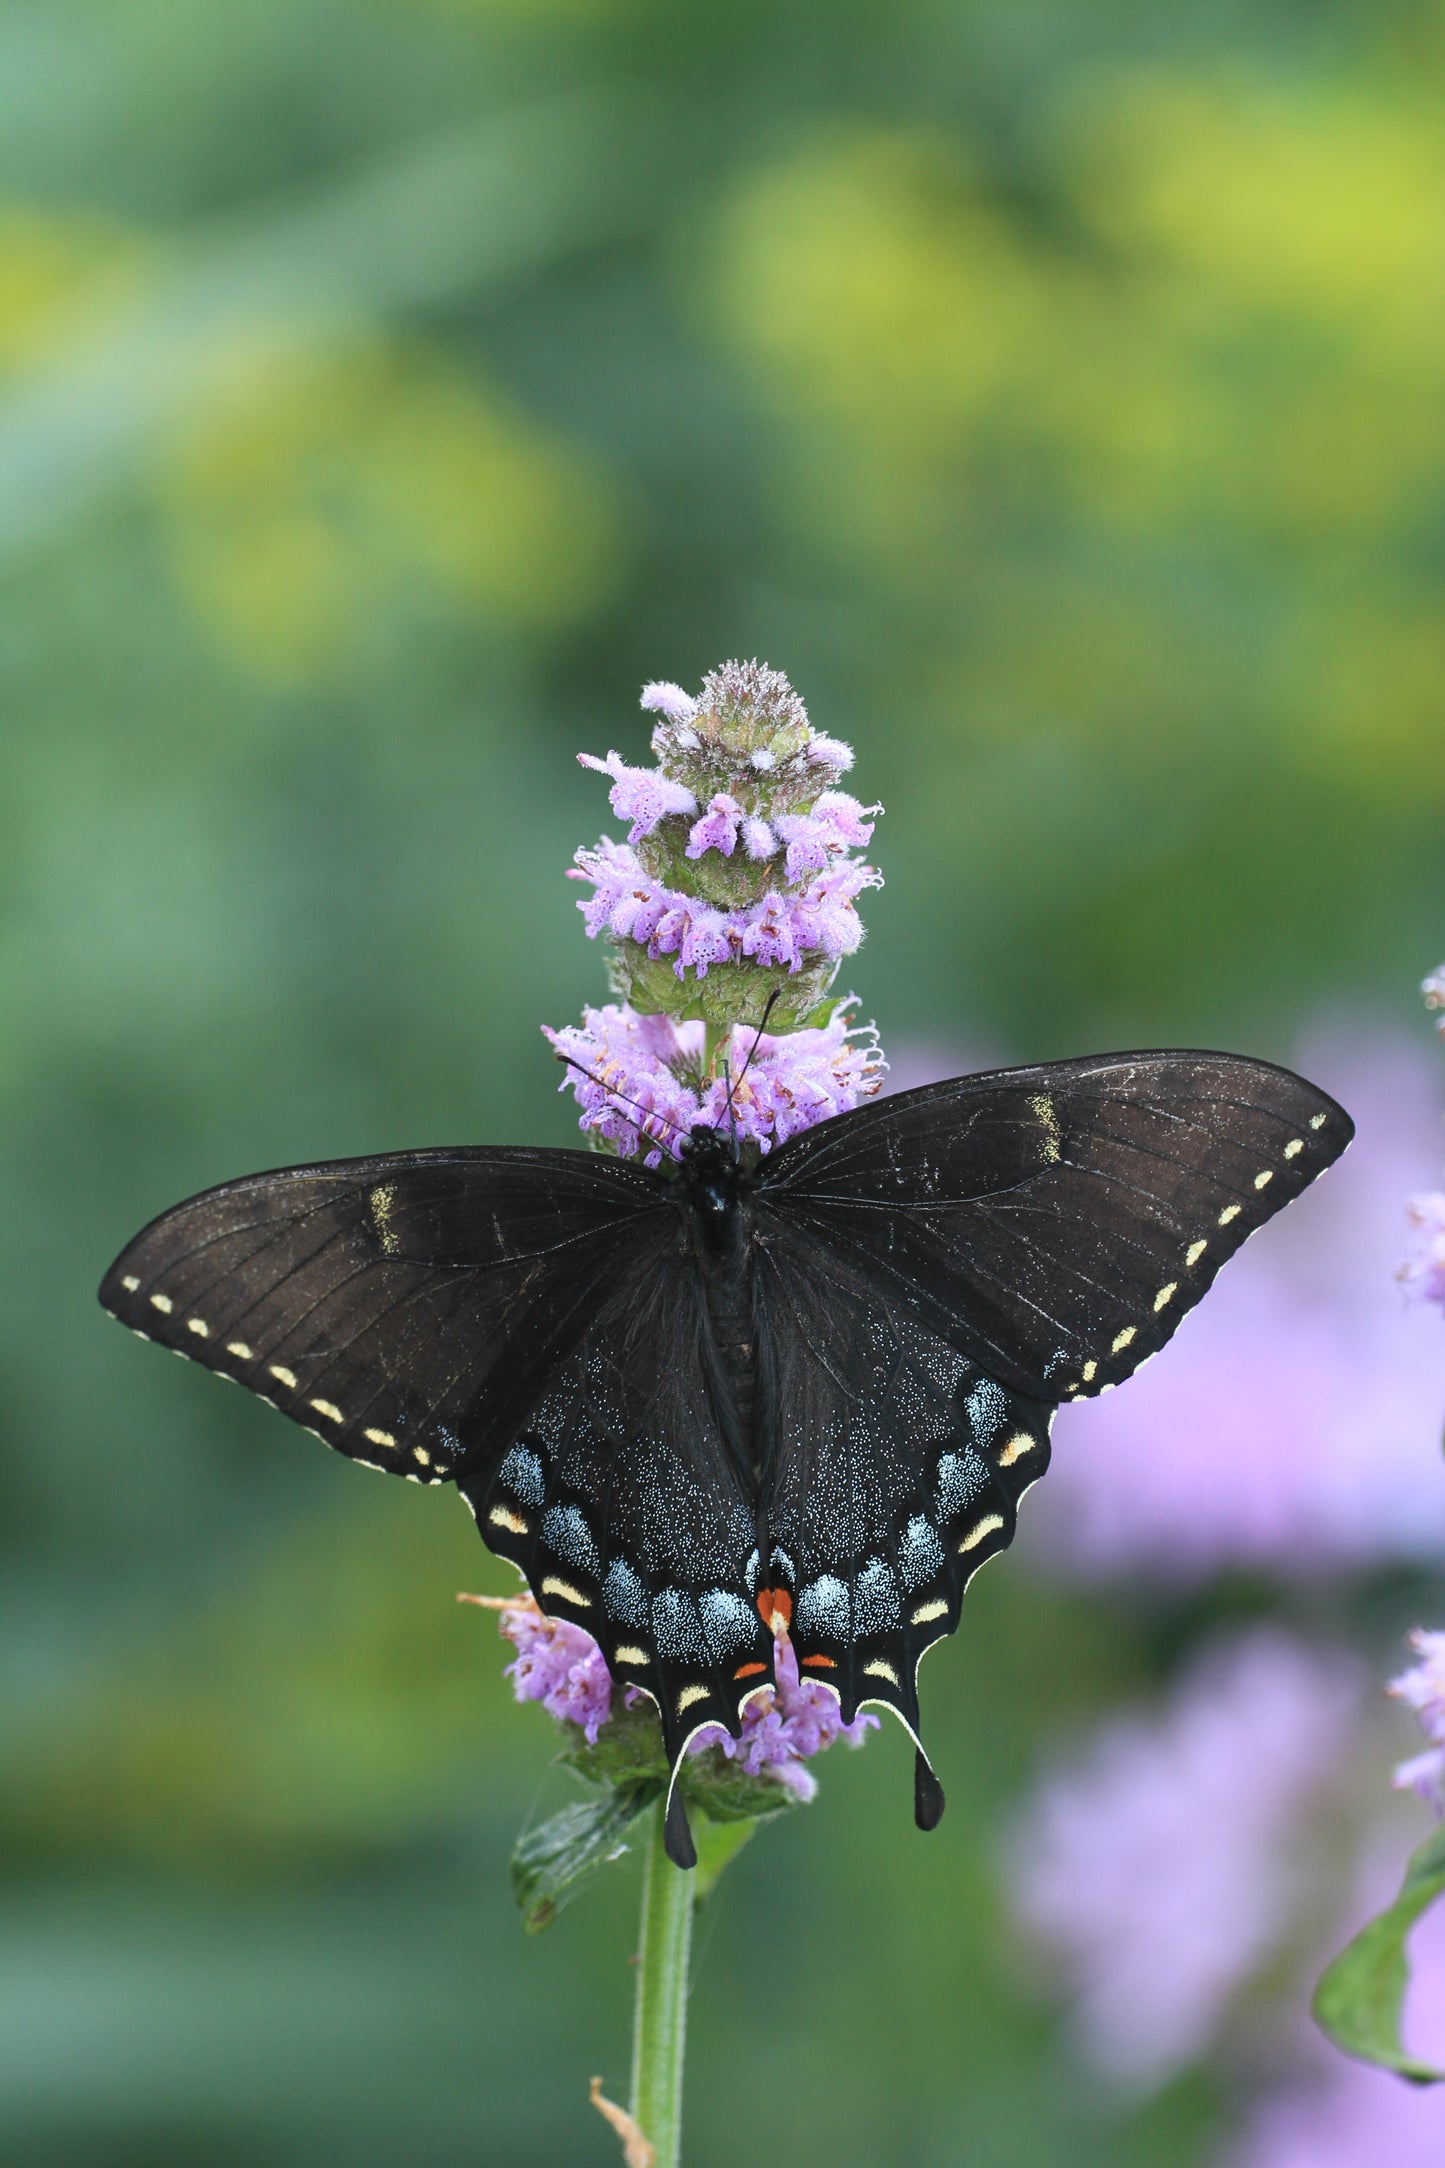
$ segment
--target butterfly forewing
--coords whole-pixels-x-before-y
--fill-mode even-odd
[[[101,1302],[131,1328],[248,1387],[343,1453],[392,1472],[430,1481],[503,1452],[545,1380],[596,1317],[599,1286],[625,1276],[634,1259],[665,1239],[672,1219],[660,1184],[645,1172],[584,1154],[497,1150],[419,1152],[277,1171],[204,1192],[153,1222],[122,1252],[102,1283]]]
[[[913,1306],[956,1348],[1011,1390],[1046,1400],[1086,1397],[1119,1382],[1162,1345],[1244,1239],[1337,1158],[1353,1134],[1349,1118],[1332,1100],[1287,1071],[1225,1054],[1166,1053],[1113,1056],[963,1078],[886,1100],[819,1126],[765,1163],[767,1194],[798,1235],[835,1254]]]

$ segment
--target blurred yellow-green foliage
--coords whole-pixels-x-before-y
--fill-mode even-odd
[[[566,1796],[543,1717],[511,1705],[488,1624],[452,1594],[506,1583],[447,1500],[366,1480],[101,1320],[91,1290],[118,1243],[163,1205],[248,1168],[424,1142],[568,1138],[538,1023],[567,1021],[602,985],[561,871],[604,814],[575,750],[643,752],[638,685],[756,653],[791,672],[820,727],[853,740],[889,883],[851,977],[885,1038],[1050,1056],[1113,1043],[1224,1042],[1276,1057],[1321,1003],[1397,1004],[1445,946],[1445,14],[1432,0],[1068,5],[1066,0],[717,0],[0,0],[0,1138],[6,1290],[0,1351],[0,1817],[8,1922],[0,1953],[0,2152],[18,2164],[607,2161],[613,2144],[584,2103],[589,2071],[624,2080],[634,1884],[623,1870],[537,1943],[511,1917],[504,1862],[518,1822]],[[702,1944],[688,2117],[696,2168],[766,2152],[802,2164],[1204,2164],[1228,2113],[1204,2076],[1141,2104],[1111,2098],[1069,2061],[997,1894],[996,1849],[1045,1742],[1160,1671],[1179,1625],[1118,1598],[1067,1595],[1001,1565],[925,1683],[951,1815],[927,1846],[912,1833],[903,1741],[823,1765],[823,1796],[734,1867]]]

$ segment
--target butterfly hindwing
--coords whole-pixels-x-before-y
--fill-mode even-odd
[[[339,1451],[371,1465],[427,1483],[441,1480],[471,1459],[501,1454],[548,1373],[586,1331],[606,1288],[638,1254],[658,1245],[672,1219],[655,1176],[584,1153],[497,1148],[398,1154],[260,1174],[203,1193],[160,1217],[131,1242],[105,1274],[102,1304],[131,1328],[246,1386]]]
[[[974,1571],[1013,1539],[1018,1500],[1047,1467],[1052,1406],[1009,1392],[936,1334],[911,1305],[876,1287],[852,1262],[807,1243],[762,1212],[765,1230],[755,1298],[768,1486],[764,1516],[772,1549],[765,1575],[788,1593],[800,1670],[837,1690],[847,1720],[864,1701],[884,1701],[918,1732],[917,1667],[926,1650],[957,1627],[961,1599]]]
[[[967,1077],[883,1100],[820,1125],[765,1162],[762,1191],[798,1237],[851,1262],[880,1290],[892,1289],[987,1374],[1025,1396],[1055,1401],[1091,1396],[1121,1381],[1164,1344],[1243,1240],[1338,1157],[1354,1131],[1337,1103],[1288,1071],[1229,1055],[1185,1052],[1110,1056]]]
[[[518,1437],[500,1463],[461,1475],[460,1485],[487,1543],[519,1566],[543,1610],[581,1625],[598,1641],[619,1684],[643,1688],[658,1702],[670,1762],[697,1727],[719,1721],[736,1735],[742,1701],[768,1677],[772,1642],[758,1611],[755,1518],[741,1472],[726,1447],[719,1397],[726,1382],[708,1375],[705,1300],[697,1264],[676,1243],[635,1266],[624,1284],[612,1289],[587,1336],[555,1370]]]

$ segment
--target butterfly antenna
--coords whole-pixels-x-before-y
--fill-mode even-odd
[[[765,1030],[773,1008],[780,997],[781,988],[775,987],[767,1000],[760,1023],[756,1028],[753,1042],[735,1081],[729,1077],[727,1103],[734,1141],[734,1156],[737,1157],[737,1143],[734,1098],[736,1092],[741,1086],[758,1048],[758,1043]],[[725,1075],[729,1074],[726,1062]]]
[[[728,1116],[733,1158],[735,1163],[740,1159],[740,1151],[729,1059],[724,1057],[724,1076],[727,1087],[725,1104]]]
[[[680,1135],[687,1134],[682,1126],[656,1108],[646,1108],[639,1102],[622,1093],[573,1057],[554,1049],[555,1057],[563,1064],[573,1068],[608,1094],[641,1114],[646,1122],[654,1121],[662,1123]]]

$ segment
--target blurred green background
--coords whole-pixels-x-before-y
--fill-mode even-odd
[[[791,673],[819,727],[857,744],[856,788],[887,803],[868,944],[848,975],[894,1054],[917,1042],[1040,1057],[1127,1043],[1226,1043],[1279,1059],[1319,1005],[1368,999],[1414,1022],[1413,985],[1445,945],[1445,7],[1422,0],[1202,0],[827,0],[0,0],[0,1145],[4,1162],[0,1646],[0,2154],[17,2164],[608,2163],[617,2151],[584,2098],[592,2069],[624,2090],[636,1881],[626,1865],[535,1942],[514,1923],[504,1865],[517,1825],[568,1797],[545,1719],[511,1703],[489,1623],[452,1593],[509,1584],[448,1499],[372,1481],[103,1321],[92,1288],[119,1243],[164,1204],[250,1168],[430,1142],[570,1140],[538,1024],[568,1022],[603,986],[562,869],[607,816],[577,749],[645,757],[637,687],[755,653]],[[702,1932],[688,2098],[691,2161],[1140,2168],[1207,2161],[1230,2112],[1218,2082],[1196,2072],[1142,2103],[1110,2095],[1072,2060],[1003,1910],[995,1847],[1048,1739],[1151,1678],[1178,1623],[1117,1593],[1074,1594],[1001,1565],[926,1681],[950,1816],[928,1844],[913,1835],[902,1736],[825,1763],[820,1803],[764,1836],[732,1871]]]

